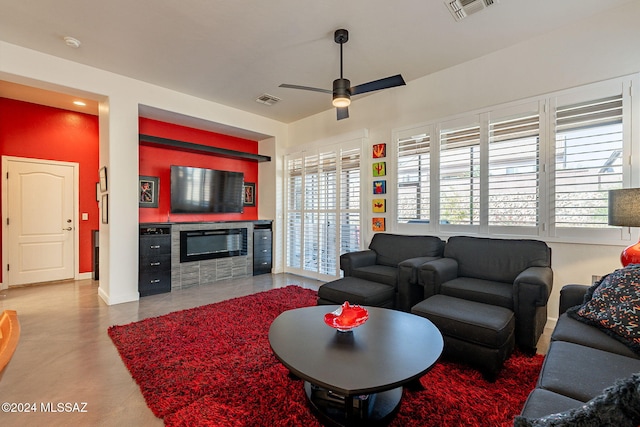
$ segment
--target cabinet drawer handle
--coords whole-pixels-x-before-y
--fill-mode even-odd
[[[158,266],[162,263],[158,262],[152,262],[151,261],[150,266]]]
[[[150,280],[150,283],[159,283],[160,281],[160,279],[156,279],[154,280]]]
[[[150,249],[159,249],[160,247],[160,245],[152,245],[151,244]]]

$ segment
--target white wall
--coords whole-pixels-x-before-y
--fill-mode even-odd
[[[138,110],[140,106],[147,106],[257,133],[270,136],[277,144],[271,143],[268,148],[270,155],[277,157],[279,144],[286,145],[287,129],[285,124],[146,83],[6,43],[0,41],[0,79],[65,93],[78,94],[100,101],[100,166],[106,166],[108,172],[109,224],[100,226],[100,283],[99,294],[108,305],[138,300],[138,204],[136,191],[138,175]],[[277,187],[275,174],[262,174],[260,189],[261,194],[274,194]],[[266,204],[260,207],[260,216],[267,218],[275,217],[276,205]]]
[[[582,22],[498,52],[408,83],[405,87],[391,89],[353,102],[350,108],[350,119],[337,122],[332,110],[290,124],[288,142],[293,146],[348,133],[355,130],[368,128],[370,143],[391,142],[392,130],[411,126],[487,107],[625,75],[640,72],[640,2],[631,2],[621,7]],[[577,244],[551,242],[555,282],[548,313],[552,320],[557,317],[559,290],[566,283],[591,283],[591,275],[602,275],[620,267],[619,256],[623,246]],[[634,154],[640,145],[638,134],[633,134]],[[365,209],[364,223],[368,224],[372,215]],[[638,172],[632,180],[638,185]],[[402,73],[402,64],[398,64],[398,72]],[[639,119],[637,110],[633,119]]]

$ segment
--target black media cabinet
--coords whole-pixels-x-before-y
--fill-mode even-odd
[[[138,285],[140,296],[147,296],[171,291],[171,226],[166,224],[145,224],[140,226],[139,241],[139,285]]]
[[[272,221],[268,220],[259,220],[254,222],[253,247],[253,275],[267,274],[271,273],[272,265]]]

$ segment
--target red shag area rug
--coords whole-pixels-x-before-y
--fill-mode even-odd
[[[282,311],[316,304],[317,293],[294,285],[178,312],[125,325],[109,327],[108,333],[154,414],[163,419],[167,426],[320,426],[308,407],[302,381],[291,379],[287,370],[273,355],[268,342],[268,331],[271,323]],[[543,360],[542,356],[528,357],[516,353],[508,361],[495,383],[489,383],[474,369],[444,361],[438,363],[420,380],[425,390],[404,390],[399,412],[392,422],[391,426],[483,426],[510,426],[536,382]]]

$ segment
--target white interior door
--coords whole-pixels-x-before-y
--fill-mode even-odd
[[[75,231],[76,219],[74,204],[75,175],[77,164],[70,163],[13,158],[3,162],[8,175],[5,175],[6,183],[6,223],[7,238],[3,240],[7,246],[5,251],[7,267],[5,272],[9,286],[74,278]]]

